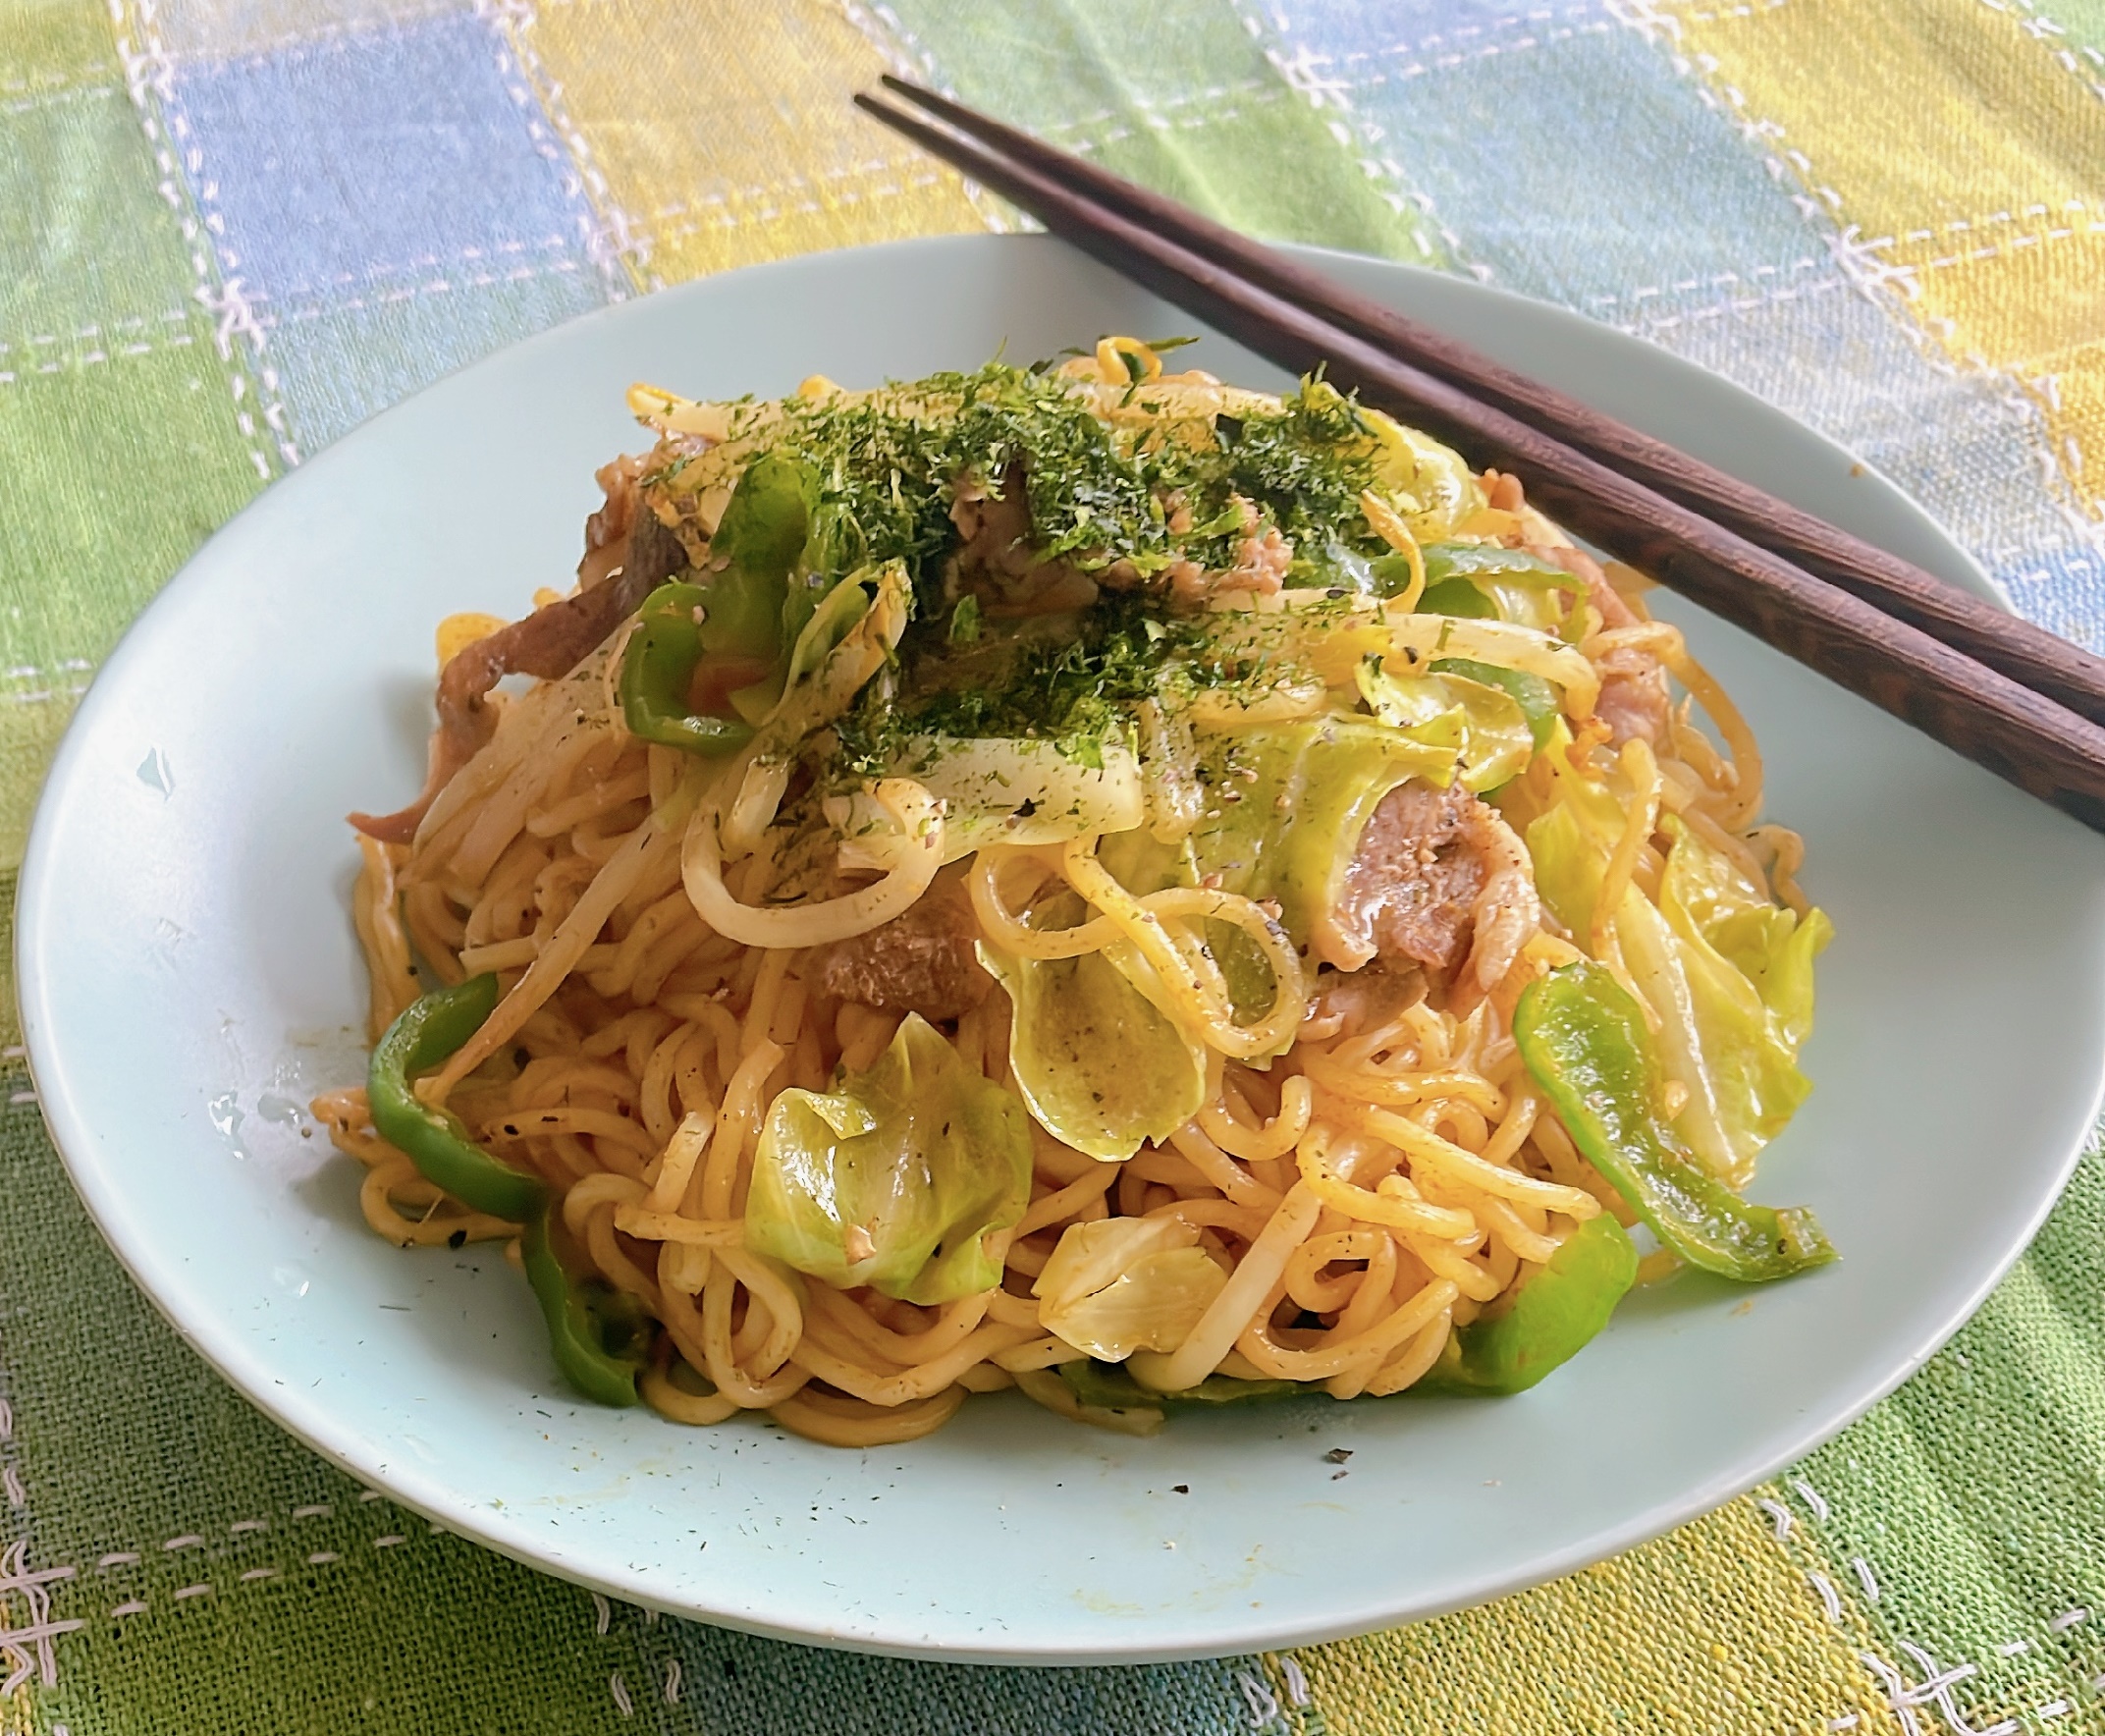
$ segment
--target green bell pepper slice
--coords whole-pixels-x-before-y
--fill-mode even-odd
[[[1515,1010],[1514,1038],[1530,1073],[1550,1100],[1576,1146],[1639,1214],[1663,1244],[1694,1266],[1742,1282],[1767,1281],[1833,1261],[1837,1255],[1810,1210],[1758,1208],[1743,1201],[1703,1168],[1660,1112],[1660,1076],[1640,1007],[1604,966],[1586,960],[1561,967],[1527,987]]]
[[[801,461],[779,452],[754,458],[740,476],[710,541],[710,564],[716,570],[707,587],[701,645],[707,651],[779,664],[828,586],[791,582],[810,540],[818,504],[817,478]]]
[[[1626,1230],[1605,1213],[1578,1226],[1502,1309],[1484,1315],[1451,1334],[1434,1366],[1407,1391],[1434,1395],[1508,1395],[1527,1390],[1571,1358],[1603,1329],[1617,1304],[1635,1281],[1639,1257]]]
[[[712,592],[690,583],[670,582],[651,592],[640,608],[636,627],[622,655],[619,685],[624,720],[630,732],[641,739],[711,757],[722,757],[743,745],[754,734],[750,726],[740,721],[694,714],[687,706],[688,688],[705,650],[704,622]]]
[[[413,1092],[413,1077],[443,1063],[480,1029],[500,1000],[498,978],[486,973],[419,998],[400,1014],[374,1049],[368,1075],[368,1095],[375,1130],[408,1157],[423,1177],[475,1211],[523,1224],[522,1255],[528,1280],[541,1307],[557,1366],[579,1391],[603,1404],[625,1405],[637,1402],[636,1378],[642,1364],[646,1327],[635,1301],[598,1284],[575,1285],[549,1244],[553,1205],[547,1185],[474,1144],[457,1115],[424,1104]]]
[[[601,1283],[575,1284],[550,1245],[549,1221],[552,1208],[545,1207],[526,1222],[521,1249],[526,1276],[542,1312],[554,1358],[562,1374],[587,1398],[615,1408],[638,1403],[637,1379],[647,1357],[649,1325],[637,1299]]]
[[[488,972],[419,998],[399,1015],[372,1052],[367,1092],[374,1125],[382,1137],[405,1154],[425,1178],[476,1212],[517,1222],[528,1221],[545,1204],[548,1189],[539,1178],[515,1168],[473,1143],[456,1114],[424,1104],[413,1092],[413,1077],[441,1065],[481,1028],[501,998],[497,976]]]

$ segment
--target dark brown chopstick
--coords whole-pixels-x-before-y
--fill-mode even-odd
[[[1346,289],[1330,279],[1180,204],[923,87],[888,75],[887,86],[983,142],[1294,304],[1646,486],[2098,724],[2105,724],[2105,661],[1839,528],[1491,359],[1466,345]]]
[[[1026,163],[864,94],[855,100],[874,116],[1041,219],[1054,233],[1268,359],[1297,373],[1324,365],[1332,379],[1453,445],[1474,464],[1521,474],[1533,498],[1570,529],[2094,830],[2105,831],[2105,730],[2025,686],[1502,411],[1200,255]]]

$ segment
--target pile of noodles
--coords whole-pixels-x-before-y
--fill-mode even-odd
[[[1068,1416],[1085,1410],[1054,1370],[1085,1353],[1046,1328],[1033,1286],[1068,1228],[1108,1218],[1173,1220],[1228,1275],[1180,1345],[1144,1361],[1147,1384],[1174,1392],[1214,1374],[1314,1383],[1337,1398],[1400,1392],[1433,1367],[1450,1335],[1526,1278],[1581,1221],[1630,1211],[1576,1150],[1520,1062],[1508,1024],[1522,988],[1582,951],[1620,969],[1611,933],[1560,936],[1544,928],[1516,838],[1510,895],[1480,908],[1474,949],[1453,981],[1403,1006],[1310,996],[1308,975],[1288,969],[1263,1029],[1235,1024],[1201,973],[1175,970],[1207,921],[1229,921],[1271,949],[1281,931],[1252,900],[1214,890],[1130,894],[1098,862],[1095,837],[1034,847],[990,842],[971,854],[971,903],[983,937],[1013,956],[1059,957],[1121,944],[1152,959],[1209,1052],[1207,1103],[1169,1138],[1118,1164],[1074,1151],[1034,1122],[1031,1202],[1018,1223],[988,1238],[1001,1285],[934,1309],[812,1280],[744,1246],[745,1196],[764,1118],[785,1087],[822,1091],[884,1054],[901,1019],[822,993],[809,949],[896,916],[927,888],[942,849],[877,851],[870,888],[818,903],[768,905],[769,854],[755,845],[783,792],[736,758],[697,792],[691,758],[629,735],[612,690],[621,635],[572,673],[509,700],[493,737],[446,787],[407,845],[363,839],[353,916],[370,971],[373,1035],[421,993],[411,960],[438,983],[495,971],[506,993],[481,1032],[422,1088],[495,1153],[547,1181],[581,1258],[659,1324],[641,1393],[666,1418],[698,1426],[762,1411],[802,1436],[846,1445],[907,1440],[939,1429],[970,1394],[1014,1386]],[[1628,820],[1595,908],[1612,912],[1624,887],[1657,888],[1661,816],[1672,814],[1796,909],[1797,840],[1758,826],[1761,765],[1745,726],[1670,626],[1646,619],[1637,574],[1611,569],[1630,624],[1608,629],[1591,613],[1574,646],[1597,676],[1636,649],[1657,658],[1703,709],[1731,751],[1719,752],[1679,705],[1658,741],[1612,746],[1579,692],[1569,747],[1543,751],[1500,800],[1516,827],[1548,798],[1549,757],[1614,796]],[[373,1231],[404,1248],[516,1238],[520,1229],[446,1198],[373,1130],[361,1088],[316,1100],[337,1145],[366,1166],[360,1203]],[[947,1039],[970,1067],[1009,1085],[1008,999],[997,992],[959,1018]],[[900,776],[872,792],[905,838],[927,840],[945,820],[926,789]],[[1080,925],[1047,932],[1019,918],[1027,901],[1061,883],[1089,908]],[[1116,353],[1069,367],[1077,379],[1126,380]]]

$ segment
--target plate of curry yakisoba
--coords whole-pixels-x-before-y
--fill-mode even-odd
[[[27,862],[19,950],[27,1043],[45,1112],[85,1202],[137,1281],[230,1381],[347,1470],[443,1524],[613,1595],[732,1625],[867,1649],[1041,1663],[1227,1654],[1360,1631],[1518,1590],[1691,1518],[1810,1449],[1928,1357],[1996,1281],[2047,1211],[2095,1114],[2105,1035],[2105,881],[2088,835],[1567,535],[1527,490],[1313,375],[1292,380],[1046,242],[985,238],[829,255],[696,284],[566,326],[425,391],[274,487],[169,585],[97,678],[52,775]],[[1332,257],[1353,283],[1968,585],[1971,564],[1894,489],[1775,410],[1640,342],[1476,285]]]

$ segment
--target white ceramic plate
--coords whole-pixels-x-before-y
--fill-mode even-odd
[[[1792,1283],[1749,1291],[1695,1276],[1634,1298],[1580,1361],[1511,1401],[1312,1402],[1176,1421],[1146,1442],[1062,1424],[1015,1396],[973,1404],[939,1437],[897,1448],[838,1452],[749,1423],[699,1431],[571,1402],[556,1383],[526,1290],[494,1252],[399,1254],[361,1226],[352,1167],[298,1124],[310,1092],[362,1078],[362,986],[345,903],[355,856],[342,814],[404,800],[419,784],[436,619],[458,609],[522,612],[535,585],[567,583],[598,462],[638,441],[621,394],[638,376],[700,395],[780,394],[816,369],[852,384],[1192,323],[1049,241],[972,237],[823,256],[729,275],[596,314],[470,368],[372,422],[265,494],[166,588],[95,680],[50,778],[24,873],[18,959],[29,1053],[46,1113],[83,1198],[129,1269],[190,1342],[271,1416],[349,1471],[459,1533],[622,1599],[767,1633],[894,1653],[1041,1663],[1170,1658],[1308,1642],[1441,1612],[1562,1574],[1699,1514],[1808,1449],[1904,1378],[1975,1307],[2041,1221],[2094,1117],[2105,1047],[2105,852],[2098,840],[1728,628],[1676,610],[1761,734],[1775,812],[1808,838],[1807,884],[1837,922],[1807,1063],[1817,1092],[1763,1163],[1756,1197],[1815,1205],[1845,1259]],[[1340,274],[1635,422],[1972,585],[1979,575],[1916,509],[1830,445],[1702,371],[1573,316],[1457,280],[1336,258]],[[1274,384],[1276,372],[1213,338],[1195,358],[1232,380]]]

